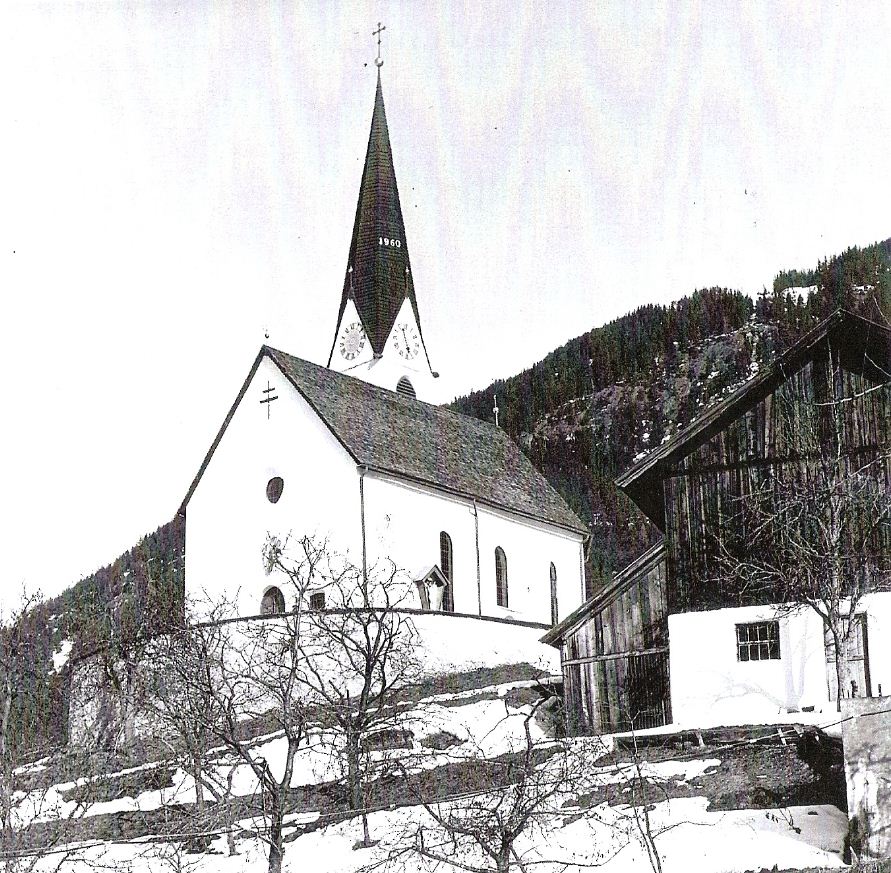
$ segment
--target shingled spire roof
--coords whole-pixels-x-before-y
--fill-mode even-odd
[[[405,230],[393,163],[379,70],[370,134],[363,173],[337,325],[338,330],[348,299],[353,300],[375,355],[381,354],[405,298],[410,300],[419,329],[420,322],[411,273]]]

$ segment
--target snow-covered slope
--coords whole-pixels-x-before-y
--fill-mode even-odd
[[[595,863],[607,873],[650,869],[635,810],[627,805],[643,785],[669,798],[649,805],[650,828],[665,871],[742,871],[769,867],[842,866],[840,855],[847,825],[845,814],[826,804],[770,809],[717,811],[704,796],[673,796],[721,767],[721,751],[703,750],[702,756],[681,755],[676,759],[647,761],[646,752],[634,763],[605,756],[611,747],[610,738],[583,738],[567,742],[579,760],[595,761],[593,775],[568,784],[542,809],[543,813],[517,841],[517,852],[541,871],[582,870]],[[67,855],[55,853],[42,860],[37,869],[49,871],[63,858],[62,871],[95,871],[97,863],[137,873],[164,869],[237,873],[266,870],[266,846],[257,807],[232,821],[238,854],[230,858],[224,833],[209,834],[194,854],[195,841],[158,840],[151,827],[162,811],[195,803],[195,787],[187,773],[169,761],[156,761],[122,771],[56,785],[42,816],[47,819],[72,811],[72,788],[144,775],[146,787],[92,804],[81,821],[81,845]],[[412,702],[399,724],[403,740],[375,753],[379,761],[400,761],[409,773],[427,773],[427,786],[438,785],[437,808],[445,808],[466,791],[482,796],[492,789],[482,780],[461,781],[462,767],[482,768],[485,762],[522,752],[527,748],[526,724],[541,760],[537,769],[546,775],[557,759],[546,756],[556,746],[548,719],[528,719],[538,697],[535,679],[515,680],[430,694]],[[405,834],[426,820],[436,830],[427,810],[405,794],[393,807],[375,809],[368,818],[374,847],[355,849],[362,832],[359,820],[331,806],[324,788],[340,775],[331,757],[331,734],[319,725],[298,755],[291,785],[305,800],[286,819],[285,871],[322,873],[361,870],[386,861],[405,841]],[[258,785],[249,767],[221,752],[213,766],[221,783],[231,774],[232,795],[250,804]],[[277,772],[284,762],[284,741],[279,734],[257,737],[251,754],[266,758]],[[409,873],[435,870],[435,866],[410,852],[389,868]],[[145,815],[144,834],[94,840],[116,830],[108,822],[132,823]],[[487,860],[470,849],[461,859],[474,866]],[[153,778],[169,771],[169,786],[152,789]],[[610,803],[592,797],[592,790],[610,791]],[[28,769],[38,775],[51,761]],[[461,687],[460,676],[454,675],[448,684]]]

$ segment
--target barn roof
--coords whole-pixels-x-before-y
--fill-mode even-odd
[[[666,470],[698,448],[774,391],[786,380],[811,360],[829,343],[839,355],[842,366],[858,372],[871,373],[877,380],[887,380],[891,365],[891,329],[840,308],[815,327],[767,367],[720,402],[706,410],[694,421],[669,440],[650,452],[617,479],[616,483],[660,529],[664,529],[664,509],[662,483]]]
[[[607,606],[629,587],[636,580],[641,577],[657,563],[664,560],[666,550],[664,541],[660,541],[648,549],[618,573],[602,588],[571,613],[551,628],[540,638],[540,642],[560,648],[565,639],[569,636],[591,616],[599,612]]]
[[[587,531],[581,521],[502,429],[492,424],[380,388],[264,345],[245,383],[183,501],[182,510],[187,505],[262,357],[268,356],[325,423],[357,465],[442,490],[582,534]]]

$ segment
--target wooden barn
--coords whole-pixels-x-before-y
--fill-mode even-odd
[[[572,729],[581,732],[649,727],[673,721],[680,724],[735,723],[800,710],[833,710],[835,697],[891,694],[891,334],[889,329],[842,310],[831,315],[769,366],[631,468],[616,483],[664,534],[663,542],[646,552],[542,639],[562,650],[567,717]],[[820,616],[821,597],[834,599],[828,619]],[[837,674],[835,652],[843,645],[845,672]],[[814,542],[830,542],[823,558]],[[848,608],[843,634],[836,632]]]

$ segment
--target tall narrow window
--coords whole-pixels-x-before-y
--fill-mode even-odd
[[[453,593],[453,561],[452,542],[448,533],[443,530],[440,534],[440,568],[447,582],[446,588],[443,598],[443,611],[454,612]]]
[[[550,586],[551,608],[551,624],[555,626],[558,622],[558,613],[557,580],[557,573],[555,565],[552,561],[550,567]]]
[[[496,597],[497,606],[508,608],[508,581],[506,555],[504,551],[500,546],[495,548]]]
[[[285,600],[281,591],[278,587],[272,586],[265,591],[261,601],[261,614],[283,614],[285,611]]]

